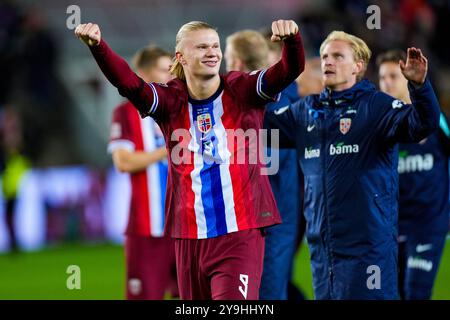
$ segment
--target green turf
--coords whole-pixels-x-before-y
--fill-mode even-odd
[[[105,245],[88,246],[84,245],[75,245],[69,246],[65,245],[60,247],[32,253],[22,253],[0,256],[0,299],[122,299],[124,295],[124,261],[122,248],[117,246]],[[81,289],[68,290],[66,283],[69,276],[66,272],[69,265],[79,265],[81,273]]]
[[[124,299],[124,259],[122,247],[113,245],[104,245],[66,245],[31,253],[20,253],[12,255],[0,255],[0,299]],[[312,299],[312,278],[309,263],[307,246],[303,245],[296,256],[294,282],[301,287],[307,298]],[[434,299],[450,299],[450,239],[446,246],[439,271],[433,295]],[[78,265],[81,270],[81,290],[69,290],[66,286],[66,281],[69,276],[66,272],[68,265]]]

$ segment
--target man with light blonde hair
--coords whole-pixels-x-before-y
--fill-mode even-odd
[[[439,122],[439,105],[430,82],[426,79],[428,64],[420,49],[408,48],[406,62],[400,62],[401,72],[407,80],[412,103],[407,104],[377,90],[373,84],[363,78],[371,55],[370,50],[362,39],[341,31],[333,31],[320,46],[322,77],[325,88],[321,93],[308,96],[291,105],[282,112],[266,112],[266,121],[274,128],[278,128],[295,143],[305,182],[304,213],[307,224],[306,235],[310,251],[314,290],[316,299],[398,299],[397,274],[397,205],[398,179],[397,166],[398,158],[397,143],[402,142],[418,142],[435,131]]]
[[[281,223],[267,176],[261,174],[264,165],[260,162],[250,163],[247,157],[245,163],[239,163],[235,160],[240,152],[250,153],[248,144],[232,144],[231,131],[257,131],[261,130],[265,104],[276,96],[300,74],[304,67],[304,56],[303,47],[297,24],[291,20],[277,20],[272,23],[272,41],[284,41],[282,59],[272,67],[251,72],[231,72],[223,76],[218,74],[222,58],[219,35],[214,28],[205,22],[195,21],[183,25],[176,36],[175,59],[171,69],[176,78],[166,84],[147,83],[130,70],[126,62],[112,51],[101,37],[99,26],[90,23],[79,25],[74,32],[90,49],[101,69],[110,82],[135,105],[142,117],[152,116],[163,131],[168,151],[169,171],[167,186],[165,233],[175,238],[178,283],[181,299],[258,299],[264,252],[264,242],[262,228]]]

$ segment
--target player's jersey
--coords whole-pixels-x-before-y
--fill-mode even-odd
[[[177,238],[209,238],[237,231],[268,226],[281,222],[267,176],[261,174],[264,166],[258,152],[263,148],[258,145],[256,137],[261,129],[264,110],[264,105],[270,98],[263,93],[261,79],[264,71],[251,74],[233,72],[221,78],[220,88],[213,96],[205,100],[194,100],[189,98],[186,83],[176,79],[165,85],[149,84],[154,94],[153,104],[149,109],[150,115],[155,118],[164,134],[169,153],[169,173],[166,208],[167,216],[166,232]],[[245,138],[246,134],[254,137],[253,144]],[[257,157],[256,161],[251,162],[250,157]]]
[[[209,99],[198,101],[189,99],[186,83],[178,79],[171,81],[166,85],[160,84],[147,84],[130,69],[125,61],[112,51],[103,39],[98,45],[89,47],[103,73],[118,90],[121,95],[128,98],[139,111],[142,117],[152,116],[159,125],[164,135],[169,155],[169,170],[166,203],[166,233],[176,238],[209,238],[237,231],[274,225],[281,222],[267,176],[261,174],[265,166],[259,160],[263,157],[258,155],[264,148],[252,148],[247,136],[252,137],[253,144],[258,144],[257,137],[261,128],[265,104],[274,96],[286,88],[303,71],[305,58],[301,36],[298,34],[283,41],[281,60],[267,70],[249,73],[231,72],[221,78],[221,85],[215,94]],[[241,140],[232,136],[239,132]]]
[[[399,144],[399,164],[398,168],[399,176],[399,236],[414,234],[416,235],[425,233],[444,232],[448,231],[449,201],[449,165],[448,161],[450,152],[450,147],[449,130],[445,116],[441,113],[440,129],[419,143]]]
[[[131,182],[131,198],[129,219],[126,231],[126,235],[134,235],[160,237],[164,235],[164,204],[166,187],[167,171],[167,161],[160,161],[149,166],[143,171],[130,174]],[[119,106],[114,110],[111,129],[110,140],[108,147],[108,152],[112,153],[116,149],[122,148],[131,152],[138,151],[151,152],[160,147],[164,146],[164,142],[162,134],[159,128],[152,118],[141,119],[134,106],[129,101]]]

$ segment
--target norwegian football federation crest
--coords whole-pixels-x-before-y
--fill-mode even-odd
[[[350,130],[351,124],[351,119],[349,118],[341,118],[340,121],[340,131],[342,134],[346,134]]]
[[[209,132],[211,129],[212,125],[211,116],[209,113],[205,113],[197,116],[197,125],[200,132],[205,133]]]

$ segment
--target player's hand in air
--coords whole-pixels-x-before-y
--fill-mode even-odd
[[[90,23],[86,23],[88,24],[81,24],[76,27],[75,31],[75,35],[83,42],[87,45],[90,46],[95,46],[99,44],[101,40],[101,34],[99,26],[96,24]]]
[[[279,20],[272,22],[272,33],[271,40],[272,42],[276,42],[281,41],[294,36],[298,33],[299,29],[297,24],[292,20]]]
[[[428,66],[428,62],[426,58],[422,53],[420,49],[412,47],[407,49],[407,58],[406,62],[402,61],[399,61],[400,68],[405,78],[411,82],[416,85],[422,85],[425,81],[427,73]]]

